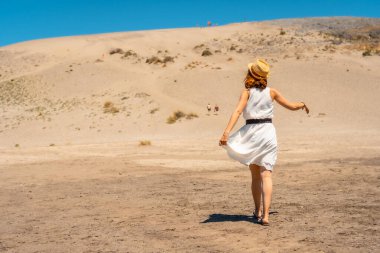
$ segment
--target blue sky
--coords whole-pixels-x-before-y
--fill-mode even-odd
[[[380,0],[306,0],[302,1],[298,0],[247,1],[243,0],[230,1],[222,0],[217,1],[195,0],[190,1],[178,0],[142,0],[138,1],[124,0],[0,0],[0,46],[27,40],[72,35],[89,34],[122,31],[185,27],[204,26],[210,21],[219,25],[236,22],[266,20],[284,18],[332,16],[343,16],[380,17]]]

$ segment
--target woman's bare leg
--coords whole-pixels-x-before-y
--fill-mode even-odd
[[[255,209],[254,214],[258,217],[260,217],[262,213],[261,208],[262,185],[262,183],[260,171],[260,167],[254,164],[252,164],[249,166],[251,173],[252,178],[251,189],[253,198],[255,206]]]
[[[267,170],[263,167],[261,167],[261,176],[262,184],[263,204],[263,222],[269,222],[269,212],[272,194],[272,172],[269,170]]]

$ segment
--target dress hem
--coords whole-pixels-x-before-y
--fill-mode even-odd
[[[274,164],[267,163],[263,162],[265,163],[254,162],[251,162],[247,163],[241,163],[248,166],[252,164],[254,164],[261,167],[264,167],[266,170],[273,171]]]

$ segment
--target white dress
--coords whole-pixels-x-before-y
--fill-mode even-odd
[[[273,170],[273,168],[277,159],[277,141],[275,128],[272,123],[259,123],[257,124],[247,124],[243,126],[229,137],[226,146],[223,146],[231,158],[238,161],[243,164],[247,165],[254,164],[265,167],[268,170]],[[254,119],[273,118],[273,102],[270,93],[270,88],[268,87],[262,90],[258,88],[251,88],[249,98],[246,106],[243,112],[243,117],[246,119]]]

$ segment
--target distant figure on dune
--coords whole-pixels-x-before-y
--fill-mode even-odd
[[[254,219],[263,225],[269,225],[269,212],[272,194],[272,174],[273,168],[277,159],[277,141],[275,128],[272,123],[273,111],[273,102],[274,100],[284,107],[290,110],[295,110],[304,109],[308,115],[309,110],[304,102],[290,102],[275,89],[267,86],[267,80],[269,76],[269,65],[265,60],[259,59],[256,62],[248,64],[248,72],[244,80],[245,88],[241,93],[240,100],[235,110],[232,115],[224,132],[218,144],[224,147],[231,158],[249,166],[251,173],[252,180],[251,189],[255,207],[253,214]],[[236,132],[230,135],[230,133],[242,113],[247,123]],[[260,203],[263,202],[263,211]]]
[[[214,107],[214,112],[218,112],[219,111],[219,107],[216,103]]]
[[[211,112],[211,107],[210,103],[208,103],[207,108],[208,112]]]

